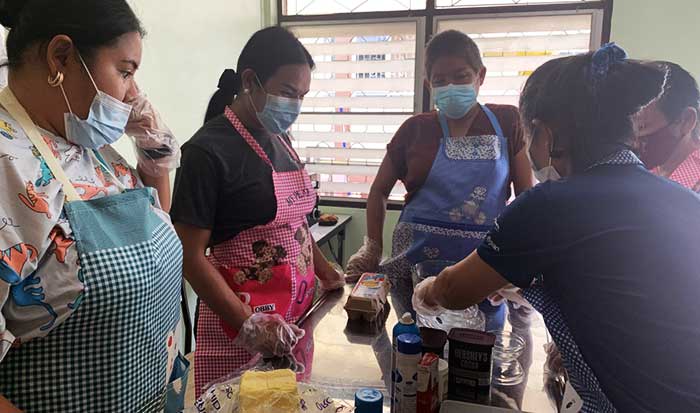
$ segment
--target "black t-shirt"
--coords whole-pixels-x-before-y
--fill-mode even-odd
[[[244,230],[268,223],[275,217],[277,207],[271,169],[239,134],[227,118],[222,115],[208,122],[183,146],[181,164],[176,175],[171,217],[174,222],[212,230],[210,247],[231,239]],[[280,139],[284,139],[259,130],[252,130],[251,133],[271,160],[278,172],[298,170],[301,166],[292,157]]]

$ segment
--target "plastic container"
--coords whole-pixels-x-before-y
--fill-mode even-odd
[[[358,390],[355,394],[355,413],[382,413],[383,409],[383,395],[379,390],[368,388],[364,388]]]
[[[414,334],[403,334],[398,336],[397,340],[398,344],[398,350],[396,356],[396,367],[392,375],[393,398],[392,399],[392,410],[397,413],[416,413],[417,405],[417,373],[418,365],[421,359],[421,353],[422,343],[420,337]]]
[[[396,356],[398,343],[397,342],[397,337],[402,334],[412,334],[420,336],[420,331],[414,320],[409,312],[405,312],[392,329],[392,361],[391,365],[392,375],[396,365]],[[393,399],[393,385],[390,392]],[[394,410],[392,406],[392,413]]]
[[[448,396],[448,381],[449,365],[447,360],[441,359],[438,364],[439,382],[439,393],[440,401],[446,400]]]
[[[442,330],[449,333],[452,328],[467,328],[473,330],[485,331],[486,319],[483,313],[479,309],[476,304],[464,310],[455,311],[448,310],[436,316],[427,316],[417,313],[417,323],[419,327],[425,327]],[[455,264],[455,262],[438,260],[429,260],[414,265],[412,275],[414,288],[419,283],[427,278],[439,275],[442,270],[447,267]]]

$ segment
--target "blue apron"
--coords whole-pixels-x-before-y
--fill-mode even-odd
[[[505,207],[509,191],[510,176],[508,144],[497,118],[487,106],[481,105],[494,130],[495,135],[451,137],[446,117],[438,111],[439,119],[443,134],[434,162],[424,184],[403,210],[393,234],[392,245],[392,257],[382,263],[381,270],[390,278],[395,306],[403,306],[400,310],[413,311],[410,302],[413,290],[411,274],[413,265],[426,260],[437,260],[460,261],[477,248],[492,228],[496,218]],[[505,317],[505,305],[493,306],[486,300],[480,307],[487,317],[487,330],[502,329]]]
[[[171,376],[166,378],[168,361],[167,341],[178,324],[182,267],[182,251],[181,244],[172,227],[154,211],[155,193],[151,188],[131,190],[120,194],[83,202],[9,88],[0,93],[0,102],[23,127],[32,142],[42,155],[58,180],[63,183],[66,197],[63,213],[71,225],[80,261],[80,278],[84,285],[83,293],[76,302],[77,308],[70,317],[44,337],[33,339],[10,351],[0,365],[0,393],[22,410],[30,412],[133,412],[180,411],[184,403],[184,392],[188,363],[179,355],[175,358]]]
[[[584,402],[581,412],[586,413],[613,413],[617,411],[603,391],[592,369],[588,365],[575,342],[558,305],[547,291],[545,278],[541,276],[532,287],[523,290],[523,296],[536,310],[542,314],[547,328],[559,350],[571,384]],[[614,165],[643,164],[634,153],[628,150],[623,150],[588,168],[589,170],[601,165]]]

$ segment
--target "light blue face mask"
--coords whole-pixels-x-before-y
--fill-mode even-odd
[[[64,113],[64,118],[66,133],[66,139],[73,143],[89,149],[97,149],[115,142],[123,135],[133,106],[122,102],[99,90],[81,56],[79,57],[96,91],[87,119],[83,120],[73,113],[63,86],[60,87],[70,113]]]
[[[301,111],[302,101],[298,99],[289,98],[273,95],[266,92],[267,99],[262,111],[257,111],[256,114],[263,127],[269,132],[275,135],[285,133],[297,119]],[[257,81],[263,91],[266,91],[259,80]]]
[[[439,111],[443,113],[450,119],[459,119],[465,116],[476,103],[477,94],[473,84],[448,84],[448,85],[433,88],[434,102]]]

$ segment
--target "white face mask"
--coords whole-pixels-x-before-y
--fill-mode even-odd
[[[548,181],[555,181],[561,179],[560,175],[554,166],[551,165],[551,157],[550,159],[550,165],[538,170],[534,170],[534,174],[537,180],[541,183]]]
[[[549,165],[539,169],[537,167],[530,152],[532,148],[532,145],[529,146],[527,154],[536,179],[541,183],[549,181],[555,181],[561,179],[561,176],[554,166],[552,164],[552,158],[550,154],[549,159]],[[551,154],[551,148],[550,151]]]

